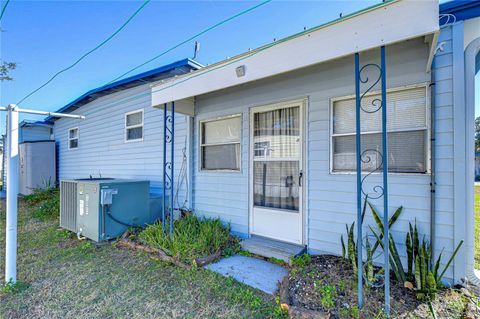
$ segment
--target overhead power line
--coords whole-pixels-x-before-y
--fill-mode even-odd
[[[152,0],[145,0],[141,6],[120,26],[117,30],[95,47],[84,54],[79,58],[75,62],[69,66],[59,71],[55,74],[47,81],[36,89],[31,92],[21,99],[17,104],[18,105],[34,94],[53,81],[56,77],[65,72],[71,69],[75,66],[81,61],[89,55],[107,43],[112,39],[126,27],[136,15],[138,15],[142,9]],[[6,4],[4,8],[5,10]],[[7,3],[8,5],[8,0]],[[3,14],[3,9],[2,14]]]
[[[120,105],[124,103],[136,101],[142,98],[149,96],[153,93],[160,92],[190,80],[207,74],[220,69],[224,68],[233,64],[247,59],[269,49],[278,45],[299,37],[307,33],[312,32],[326,25],[321,25],[304,31],[268,44],[239,57],[232,59],[226,63],[222,63],[217,66],[213,66],[204,70],[200,69],[190,75],[186,73],[185,78],[174,81],[170,84],[159,88],[153,88],[150,90],[125,97],[115,101],[107,102],[98,106],[89,116],[101,111],[105,108]]]
[[[256,9],[272,1],[273,0],[267,0],[240,12],[221,21],[205,29],[186,39],[182,41],[170,48],[153,57],[146,61],[131,69],[119,76],[115,78],[106,84],[107,85],[120,79],[126,75],[136,70],[157,59],[179,47],[206,33],[224,24]]]
[[[100,104],[91,115],[101,111],[105,108],[120,105],[124,103],[135,101],[145,97],[149,96],[153,93],[160,92],[195,78],[197,78],[212,72],[226,67],[238,62],[242,61],[281,44],[326,27],[337,23],[342,20],[353,17],[361,13],[357,12],[351,14],[345,15],[341,18],[307,29],[305,29],[301,32],[289,36],[263,46],[257,49],[250,51],[247,53],[236,58],[232,58],[229,62],[220,63],[216,66],[209,67],[204,69],[200,69],[192,74],[186,74],[185,77],[171,83],[159,88],[153,88],[150,90],[122,98],[118,100]],[[365,9],[363,12],[375,7],[375,5]]]
[[[2,19],[6,9],[10,1],[11,0],[6,0],[6,2],[2,9],[0,13],[0,22],[1,20]]]

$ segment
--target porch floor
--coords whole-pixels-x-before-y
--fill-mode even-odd
[[[288,243],[272,239],[253,235],[249,238],[241,241],[240,246],[241,244],[242,249],[249,252],[263,257],[280,259],[290,264],[291,262],[291,258],[297,256],[301,254],[306,250],[305,246]]]

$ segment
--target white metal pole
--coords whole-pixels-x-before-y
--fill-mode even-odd
[[[16,283],[16,269],[17,247],[17,206],[18,184],[18,113],[15,105],[9,105],[7,109],[7,173],[6,209],[6,251],[5,274],[5,281]]]

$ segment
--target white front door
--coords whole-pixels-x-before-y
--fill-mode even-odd
[[[303,183],[303,113],[304,101],[299,101],[259,107],[251,109],[251,151],[251,161],[250,165],[252,202],[250,221],[250,233],[297,244],[303,244],[303,222],[302,201],[303,193],[302,189]]]

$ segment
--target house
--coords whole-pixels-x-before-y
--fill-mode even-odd
[[[89,91],[60,109],[59,112],[81,114],[86,116],[86,120],[79,120],[46,118],[54,123],[54,134],[58,150],[58,180],[79,178],[98,177],[133,178],[150,180],[153,193],[162,194],[162,166],[161,162],[163,149],[161,135],[161,113],[151,107],[150,84],[154,82],[188,73],[201,67],[199,63],[189,59],[185,59]],[[185,147],[187,120],[184,116],[178,114],[176,132],[177,138],[176,147],[178,155]],[[183,157],[178,157],[176,167],[180,169],[184,161]],[[178,194],[180,202],[186,200],[185,190]],[[130,98],[133,96],[140,96],[140,98]]]
[[[387,1],[206,67],[188,66],[192,72],[139,86],[95,92],[68,105],[59,111],[86,115],[85,121],[61,119],[55,121],[54,134],[59,146],[59,174],[61,179],[95,175],[151,179],[154,190],[161,192],[163,168],[162,162],[163,108],[175,108],[175,180],[184,181],[175,188],[186,197],[174,205],[179,208],[186,206],[199,215],[220,218],[231,225],[232,232],[244,238],[258,236],[306,247],[310,253],[341,254],[340,236],[345,233],[345,225],[356,221],[355,76],[354,54],[359,52],[362,65],[380,64],[380,47],[385,47],[389,151],[389,207],[391,215],[398,206],[404,206],[404,212],[391,230],[396,241],[402,246],[410,222],[416,221],[421,233],[432,240],[435,255],[443,254],[445,262],[462,239],[465,243],[445,276],[456,282],[465,277],[476,280],[473,267],[473,183],[474,177],[473,140],[473,80],[478,67],[478,53],[480,49],[480,5],[476,3],[454,2],[439,6],[437,1]],[[368,172],[381,165],[381,159],[374,154],[380,147],[380,117],[372,113],[363,116],[362,143],[370,153],[363,169]],[[365,183],[367,193],[374,193],[382,182],[380,174],[374,172]],[[381,96],[378,84],[365,96],[365,104],[374,105]],[[362,75],[373,79],[379,77],[375,67]],[[364,233],[374,220],[367,214]],[[373,205],[382,205],[372,198]]]

